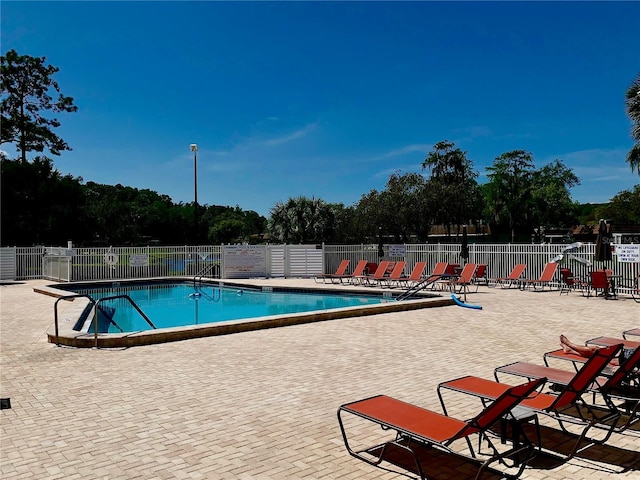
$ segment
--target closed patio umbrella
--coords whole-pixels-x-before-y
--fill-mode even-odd
[[[382,228],[380,225],[378,235],[378,256],[380,259],[385,256],[384,255],[384,251],[382,235]]]
[[[463,225],[462,236],[462,242],[460,254],[460,257],[465,260],[465,264],[469,257],[468,237],[467,230],[467,225]]]
[[[600,219],[598,233],[596,241],[596,248],[595,257],[596,261],[600,261],[604,262],[612,260],[611,245],[612,241],[610,233],[610,225],[608,225],[604,219]]]

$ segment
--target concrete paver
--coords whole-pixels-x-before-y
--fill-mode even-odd
[[[623,330],[640,326],[640,305],[624,295],[615,301],[582,297],[576,293],[560,296],[557,291],[527,292],[480,287],[480,292],[469,295],[469,302],[483,305],[482,311],[452,306],[329,321],[126,349],[100,350],[57,347],[47,342],[45,333],[53,321],[54,298],[32,292],[34,287],[51,282],[33,281],[0,287],[0,396],[11,398],[12,408],[0,411],[0,478],[101,478],[270,479],[399,479],[407,477],[372,467],[349,456],[342,442],[335,411],[342,404],[380,393],[440,411],[435,388],[442,381],[470,373],[490,378],[494,367],[518,360],[542,362],[542,353],[556,348],[560,332],[578,341],[601,335],[620,337]],[[640,478],[640,436],[614,434],[606,446],[590,449],[590,454],[552,467],[526,469],[523,479],[606,479],[622,464],[633,466],[615,478]],[[477,405],[469,398],[451,398],[450,413],[463,419],[476,413]],[[251,280],[273,285],[313,285],[313,280]],[[542,417],[543,426],[558,428]]]

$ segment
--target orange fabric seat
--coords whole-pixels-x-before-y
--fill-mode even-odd
[[[406,265],[406,261],[396,261],[388,277],[384,277],[378,280],[378,284],[381,286],[385,286],[391,288],[394,284],[397,281],[401,278],[404,272],[404,269]]]
[[[524,279],[520,281],[523,290],[529,287],[533,287],[534,291],[538,285],[543,289],[553,281],[555,275],[558,268],[558,264],[554,262],[550,262],[545,265],[542,273],[539,278],[535,279]]]
[[[314,279],[318,284],[321,279],[323,284],[328,280],[333,284],[335,279],[339,283],[346,273],[350,260],[346,259],[342,260],[335,272],[336,273],[330,274],[324,274],[315,276]]]
[[[601,375],[603,371],[622,348],[621,344],[601,348],[595,351],[558,394],[552,394],[540,393],[522,401],[519,405],[537,413],[542,413],[558,421],[561,426],[565,422],[580,425],[583,429],[571,453],[567,456],[567,460],[576,454],[581,442],[585,440],[594,443],[601,443],[607,440],[614,431],[621,414],[619,410],[611,408],[605,408],[605,413],[600,412],[596,413],[596,409],[603,409],[582,402],[581,398]],[[511,386],[506,384],[474,376],[467,376],[442,383],[438,386],[438,394],[445,414],[446,408],[442,394],[442,390],[449,390],[478,397],[486,401],[494,399]],[[586,436],[588,432],[594,425],[607,431],[604,439],[591,439]],[[578,409],[578,417],[566,412]]]
[[[606,405],[611,409],[628,415],[627,421],[616,426],[615,431],[622,432],[632,425],[640,421],[638,413],[640,406],[640,393],[637,383],[638,374],[637,370],[640,366],[640,344],[632,342],[626,345],[622,343],[625,348],[636,348],[629,357],[619,362],[617,367],[608,375],[597,376],[587,388],[588,391],[599,394]],[[566,386],[572,381],[576,373],[561,369],[552,368],[526,362],[517,362],[494,369],[494,375],[498,381],[498,374],[508,374],[532,379],[545,377],[550,383]],[[612,340],[617,340],[604,337],[606,342]],[[613,400],[624,400],[622,404]]]
[[[336,274],[332,275],[329,275],[330,279],[331,279],[332,283],[344,283],[345,281],[349,282],[354,276],[358,276],[363,274],[368,262],[365,260],[360,260],[356,266],[352,274],[347,274],[345,273],[341,275]]]
[[[501,277],[493,278],[492,280],[495,285],[499,285],[503,288],[510,288],[515,285],[517,286],[520,279],[526,269],[526,264],[522,263],[514,266],[510,274],[506,277]]]
[[[422,261],[416,263],[409,277],[401,277],[394,280],[395,285],[399,286],[402,284],[409,286],[413,285],[417,283],[422,279],[422,275],[425,267],[427,263]]]
[[[518,476],[532,457],[533,443],[526,442],[514,446],[511,451],[500,452],[485,433],[489,429],[520,403],[544,384],[545,379],[537,379],[524,384],[506,388],[474,418],[465,421],[439,413],[383,395],[379,395],[343,405],[338,410],[338,419],[345,446],[349,454],[372,465],[377,466],[383,461],[388,447],[398,447],[412,455],[420,477],[425,479],[420,462],[410,444],[415,441],[452,453],[460,455],[459,448],[453,449],[449,445],[460,439],[464,439],[471,456],[466,458],[479,461],[468,438],[475,434],[488,443],[494,455],[480,465],[478,475],[493,462],[498,462],[504,466],[510,454],[529,452],[519,465]],[[354,416],[368,422],[372,422],[384,430],[391,430],[397,433],[395,439],[385,441],[372,447],[356,450],[351,446],[343,417],[349,415]]]
[[[383,279],[391,262],[389,261],[381,261],[373,275],[354,275],[351,280],[351,284],[368,285],[372,285],[371,282],[375,282]]]
[[[476,264],[472,263],[467,263],[463,268],[459,275],[449,279],[442,280],[440,283],[444,288],[448,288],[454,292],[458,289],[458,292],[469,291],[469,287],[472,283],[477,266]],[[479,286],[476,283],[476,292]]]

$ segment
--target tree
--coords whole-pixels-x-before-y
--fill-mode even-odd
[[[633,173],[635,169],[640,176],[640,72],[627,91],[626,96],[626,111],[632,123],[631,134],[632,138],[636,141],[634,145],[628,154],[626,159],[630,166]]]
[[[347,207],[341,203],[329,203],[327,206],[329,210],[329,215],[333,220],[330,226],[329,235],[324,241],[339,244],[344,244],[357,243],[361,241],[355,228],[356,209],[355,205]]]
[[[253,211],[244,212],[238,205],[234,208],[217,206],[206,207],[202,220],[203,225],[208,226],[207,237],[210,242],[214,244],[243,242],[260,243],[263,239],[262,235],[266,229],[266,219]]]
[[[44,112],[74,112],[78,109],[73,103],[73,98],[62,95],[58,84],[52,77],[60,69],[46,64],[46,57],[32,57],[27,55],[19,56],[15,50],[11,50],[1,57],[1,113],[0,144],[10,142],[15,144],[22,162],[27,162],[27,152],[42,152],[46,149],[56,156],[62,151],[71,149],[53,130],[61,125],[57,118],[44,116]],[[58,95],[55,100],[50,94],[53,89]]]
[[[289,198],[286,203],[278,202],[270,211],[271,217],[268,226],[269,231],[274,239],[287,243],[295,243],[302,244],[323,242],[330,238],[333,221],[332,208],[321,199],[300,196],[295,198]]]
[[[452,225],[461,225],[479,218],[482,212],[483,198],[476,180],[478,174],[473,169],[472,163],[466,156],[466,152],[454,147],[454,143],[445,140],[435,144],[432,151],[428,154],[422,164],[423,169],[429,168],[431,172],[428,183],[428,190],[438,200],[432,206],[437,222],[445,226],[450,237]]]
[[[489,180],[485,189],[487,197],[489,211],[494,222],[508,224],[511,242],[515,241],[516,231],[531,222],[532,210],[532,186],[534,162],[531,154],[523,150],[515,150],[503,154],[496,158],[491,166],[487,167]]]
[[[242,239],[245,225],[242,221],[236,218],[222,218],[210,227],[209,230],[208,238],[212,244],[232,243]]]
[[[613,197],[609,203],[600,206],[595,209],[595,218],[606,218],[614,224],[622,224],[635,225],[640,224],[640,184],[634,186],[633,190],[624,190]]]
[[[417,173],[401,174],[397,172],[389,177],[384,191],[373,190],[362,196],[355,208],[355,214],[354,219],[360,241],[377,242],[380,227],[383,238],[397,242],[408,242],[413,235],[426,239],[431,219],[424,214],[427,210],[424,204],[425,199],[424,194],[426,181],[423,176]]]
[[[50,159],[38,156],[31,162],[3,159],[0,164],[0,174],[3,185],[0,190],[2,210],[2,245],[22,245],[65,244],[70,239],[78,240],[86,233],[84,198],[79,178],[74,178],[69,175],[63,176],[54,168]]]
[[[533,226],[556,227],[554,228],[567,227],[575,223],[575,219],[577,215],[577,205],[571,199],[569,189],[580,184],[579,178],[559,160],[556,160],[533,172],[532,181],[532,202],[533,206],[532,221]]]

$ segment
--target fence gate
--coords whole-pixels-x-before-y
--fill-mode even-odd
[[[274,278],[281,278],[286,276],[286,270],[285,266],[286,260],[286,245],[269,245],[267,248],[268,257],[267,266],[268,264],[267,276]]]
[[[285,272],[285,277],[311,277],[322,273],[323,265],[323,253],[322,246],[296,245],[286,245],[286,263],[287,269]]]
[[[16,257],[16,247],[7,247],[5,248],[0,248],[0,280],[14,280],[17,278]]]

